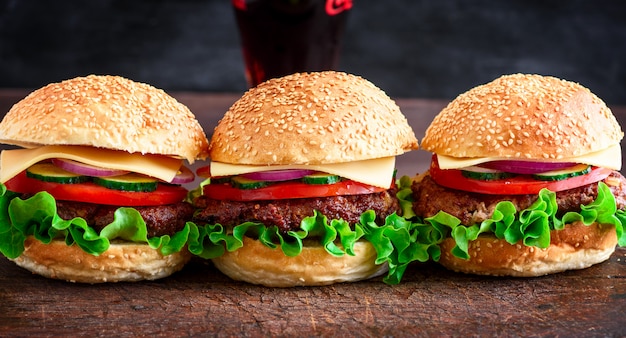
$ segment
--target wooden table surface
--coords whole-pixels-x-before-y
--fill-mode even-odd
[[[98,285],[75,284],[42,278],[19,268],[5,258],[0,258],[0,335],[35,336],[339,336],[598,336],[626,336],[626,248],[618,248],[609,261],[586,269],[537,278],[495,278],[459,274],[448,271],[433,263],[415,263],[409,267],[400,286],[388,286],[378,278],[362,282],[319,287],[273,289],[231,281],[206,262],[195,259],[180,272],[162,280],[136,283],[118,283]],[[194,112],[209,135],[220,117],[237,98],[238,94],[171,93]],[[420,140],[427,125],[446,102],[437,100],[397,99],[398,103]],[[399,157],[397,165],[400,174],[412,175],[427,169],[430,155],[422,150]],[[0,89],[0,111],[5,112],[29,91]],[[611,107],[621,124],[626,127],[626,107]]]

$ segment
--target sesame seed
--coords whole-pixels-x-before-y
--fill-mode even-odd
[[[460,95],[446,106],[435,118],[427,129],[421,147],[426,150],[456,157],[519,157],[521,153],[526,158],[543,158],[547,153],[549,158],[565,158],[604,149],[611,145],[619,143],[623,136],[621,128],[607,106],[586,88],[576,83],[546,76],[517,74],[500,77],[489,83],[475,87]],[[494,142],[485,135],[493,135],[498,142]],[[467,136],[461,143],[460,135]],[[571,109],[580,106],[588,109]]]
[[[117,76],[108,76],[88,75],[50,84],[34,91],[15,105],[7,114],[4,121],[0,125],[0,139],[39,144],[63,144],[92,146],[134,152],[172,155],[187,158],[191,163],[197,158],[207,158],[208,142],[202,128],[189,109],[161,90],[148,85]],[[40,122],[36,128],[24,127],[28,120],[36,120]],[[63,114],[61,119],[57,113]]]
[[[304,163],[308,164],[354,160],[396,155],[417,148],[417,141],[408,123],[393,100],[372,84],[360,77],[339,72],[329,71],[316,73],[299,73],[267,81],[249,90],[231,106],[215,129],[210,148],[217,148],[211,154],[211,159],[233,164],[245,159],[247,164],[289,164]],[[254,142],[250,142],[252,150],[257,150],[259,155],[240,159],[230,152],[219,152],[225,145],[240,142],[242,138],[235,134],[226,133],[237,120],[246,126],[240,133],[245,134],[248,127],[254,132]],[[279,148],[278,144],[285,139],[289,139],[284,144],[284,151],[277,157],[266,155],[268,149]],[[249,109],[250,105],[260,108],[252,117]],[[258,121],[268,121],[264,125]]]

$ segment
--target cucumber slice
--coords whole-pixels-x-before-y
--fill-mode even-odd
[[[516,174],[476,166],[472,166],[461,169],[461,174],[467,178],[481,180],[498,180],[507,178],[514,177]]]
[[[56,166],[51,163],[44,162],[42,163],[37,163],[33,165],[26,170],[26,176],[32,178],[47,182],[51,182],[65,184],[72,184],[81,183],[85,182],[89,180],[88,176],[81,175],[69,172]]]
[[[240,176],[235,176],[231,178],[231,185],[234,187],[241,189],[256,189],[268,186],[271,183],[267,181],[254,180]]]
[[[341,180],[340,176],[321,172],[317,172],[317,173],[306,175],[302,178],[302,181],[307,184],[331,184],[339,182]]]
[[[578,164],[574,166],[564,169],[535,174],[531,175],[538,180],[551,181],[555,181],[562,180],[573,177],[588,174],[591,170],[591,166],[586,164]]]
[[[147,176],[135,173],[131,173],[123,175],[110,177],[94,177],[93,182],[106,188],[123,191],[140,192],[151,192],[157,190],[158,181],[157,179]]]

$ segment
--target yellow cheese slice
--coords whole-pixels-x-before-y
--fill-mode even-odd
[[[4,183],[32,165],[45,159],[58,158],[69,159],[96,166],[113,169],[126,170],[151,176],[169,182],[175,177],[182,164],[183,160],[161,155],[130,153],[121,151],[83,146],[43,146],[38,148],[5,150],[0,155],[0,182]]]
[[[393,173],[395,169],[395,156],[376,159],[333,164],[313,165],[283,165],[267,166],[245,165],[230,164],[218,162],[211,162],[211,176],[227,176],[255,172],[290,169],[306,169],[320,171],[336,175],[374,186],[385,188],[389,188],[393,178]]]
[[[621,169],[622,163],[621,156],[622,156],[620,144],[609,147],[606,149],[588,154],[570,158],[565,158],[557,160],[546,160],[546,162],[573,162],[580,163],[617,170]],[[458,158],[442,155],[437,155],[438,164],[441,169],[457,169],[472,166],[491,161],[502,160],[513,160],[510,158],[496,157],[474,158]],[[536,162],[540,160],[532,160]]]

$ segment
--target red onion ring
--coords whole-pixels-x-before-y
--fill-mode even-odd
[[[183,184],[192,182],[195,178],[195,176],[191,170],[185,166],[181,166],[177,174],[171,182],[168,183],[175,184]]]
[[[492,161],[480,164],[477,166],[506,172],[520,174],[534,174],[563,169],[576,165],[578,163],[572,162],[546,162],[526,161],[510,160],[512,161],[504,160],[500,160],[496,161]]]
[[[56,158],[52,159],[52,163],[56,166],[61,168],[65,170],[76,174],[89,176],[96,177],[103,177],[116,176],[123,175],[129,173],[129,171],[113,169],[105,168],[91,165],[68,159]]]
[[[249,179],[263,181],[284,181],[298,179],[302,178],[304,176],[309,175],[315,172],[314,170],[298,169],[285,169],[283,170],[277,170],[258,172],[243,174],[241,176]]]

